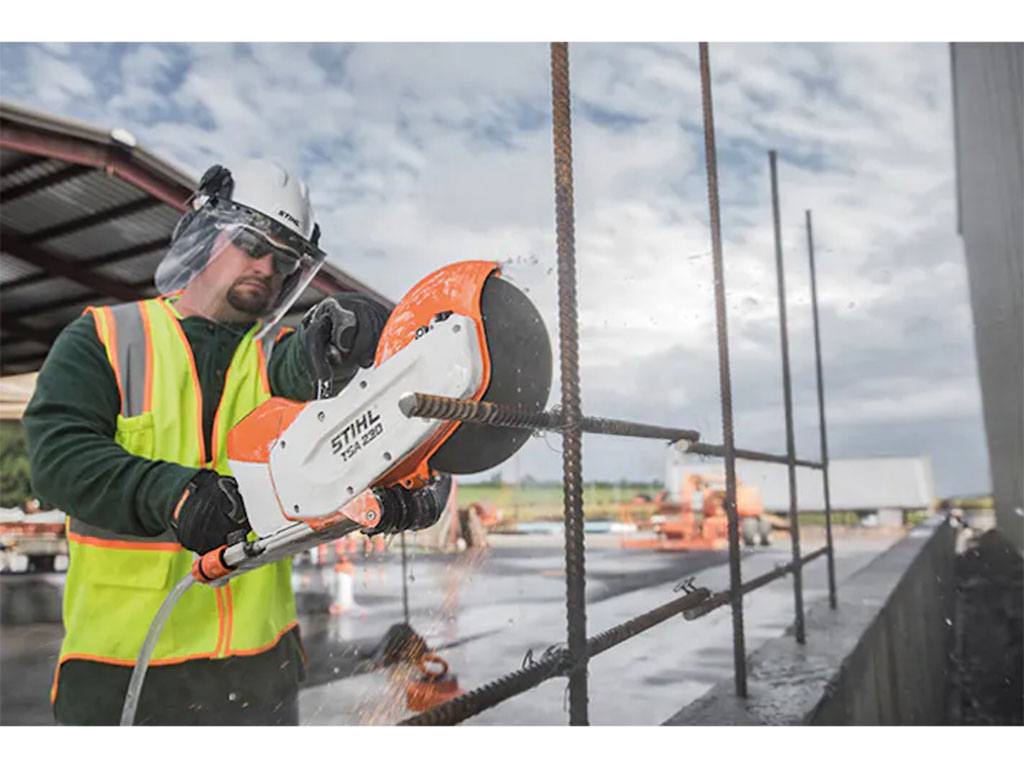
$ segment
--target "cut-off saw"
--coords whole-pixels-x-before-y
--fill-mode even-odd
[[[411,497],[397,490],[417,491],[444,475],[470,474],[490,469],[513,455],[531,435],[528,430],[406,416],[401,406],[403,399],[418,392],[535,411],[544,409],[552,381],[552,356],[548,334],[537,308],[521,290],[503,278],[495,262],[467,261],[444,266],[418,282],[396,306],[382,332],[373,367],[360,370],[337,396],[305,403],[272,397],[234,427],[228,437],[228,460],[244,501],[247,519],[255,535],[209,553],[197,562],[194,574],[200,581],[213,582],[360,528],[372,534],[421,528],[435,522],[441,510],[430,504],[386,503]]]

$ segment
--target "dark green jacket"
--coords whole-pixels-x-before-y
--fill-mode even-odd
[[[24,416],[34,490],[38,497],[82,521],[120,533],[143,536],[159,535],[167,530],[169,517],[187,482],[198,470],[162,461],[153,461],[129,454],[113,440],[120,403],[117,385],[91,317],[83,315],[68,325],[55,342],[39,374],[35,391]],[[274,700],[285,694],[294,697],[302,673],[301,648],[294,630],[271,650],[253,657],[198,661],[149,670],[138,719],[159,718],[161,722],[233,722],[230,712],[273,712]],[[55,713],[61,723],[117,723],[131,669],[74,659],[63,664]],[[215,411],[222,394],[225,374],[245,327],[219,325],[191,316],[181,323],[193,353],[202,391],[204,434],[208,456]],[[271,393],[297,400],[310,400],[313,389],[303,356],[301,329],[279,340],[268,363]],[[249,690],[251,699],[243,710],[239,692]]]

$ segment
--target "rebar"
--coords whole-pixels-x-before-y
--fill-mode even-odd
[[[551,43],[552,119],[556,215],[561,393],[561,410],[563,418],[563,481],[567,622],[567,644],[573,667],[569,682],[570,725],[586,725],[588,721],[584,537],[582,472],[581,465],[581,423],[576,286],[571,117],[568,45],[564,43]]]
[[[801,568],[828,551],[827,545],[803,556],[797,563],[791,561],[772,570],[750,580],[740,586],[740,593],[746,594],[766,585],[794,571],[799,567]],[[709,599],[690,609],[684,611],[684,617],[688,620],[695,620],[730,602],[732,598],[732,589],[714,593]]]
[[[733,647],[736,695],[748,695],[742,596],[790,573],[794,575],[795,631],[799,642],[804,642],[802,568],[824,553],[829,557],[830,603],[835,607],[834,571],[827,475],[828,466],[812,240],[808,213],[808,238],[811,266],[822,444],[822,462],[797,459],[795,447],[775,151],[770,156],[788,449],[785,456],[736,448],[734,438],[723,257],[708,44],[699,45],[715,296],[723,434],[723,445],[701,443],[695,430],[681,430],[616,420],[584,417],[580,411],[574,239],[570,106],[567,44],[551,44],[553,124],[557,225],[562,404],[556,412],[530,412],[514,407],[414,393],[402,399],[401,408],[407,416],[461,421],[515,428],[563,431],[563,492],[565,508],[567,647],[552,646],[538,662],[529,654],[525,667],[401,723],[406,724],[455,724],[560,674],[569,676],[570,724],[587,724],[587,660],[681,612],[690,621],[729,603],[732,607]],[[585,584],[580,443],[583,431],[687,441],[687,452],[724,457],[726,470],[726,511],[728,516],[730,588],[712,595],[705,589],[689,589],[689,593],[586,640]],[[735,467],[736,457],[785,464],[789,467],[792,561],[745,583],[741,581]],[[824,470],[828,545],[806,555],[800,555],[795,466]]]
[[[809,265],[813,320],[817,391],[819,418],[820,442],[822,476],[826,526],[826,538],[828,550],[828,576],[829,604],[832,609],[837,609],[837,598],[831,513],[829,474],[829,462],[827,441],[822,360],[821,353],[815,262],[811,210],[805,210]]]
[[[736,484],[731,379],[728,345],[727,316],[723,263],[715,138],[708,43],[699,43],[699,49],[706,164],[714,277],[720,394],[723,432],[723,453],[726,476],[726,493],[725,502],[728,524],[730,583],[732,590],[732,617],[735,691],[738,697],[747,697],[746,665],[741,584],[738,519],[736,507]]]
[[[398,725],[454,725],[563,673],[570,666],[569,655],[565,648],[545,655],[542,659],[528,664],[522,668],[414,716],[399,722]]]
[[[458,421],[491,426],[554,431],[562,431],[564,427],[564,414],[562,410],[543,412],[527,411],[517,407],[507,406],[485,401],[475,401],[421,393],[410,393],[400,399],[399,406],[405,416]],[[609,418],[581,416],[579,421],[581,432],[644,438],[662,439],[672,442],[682,441],[691,442],[699,439],[699,432],[691,429],[665,427]]]
[[[795,638],[798,643],[805,643],[805,634],[801,570],[799,566],[800,558],[800,544],[796,476],[796,462],[787,320],[785,282],[780,220],[777,169],[777,155],[775,150],[769,150],[769,158],[778,300],[779,306],[784,403],[790,508],[790,534],[794,577],[793,586],[794,590]]]
[[[551,678],[573,672],[572,656],[567,649],[556,647],[545,653],[539,661],[532,661],[532,654],[527,656],[531,661],[522,668],[420,714],[400,722],[399,725],[452,725],[463,721]],[[587,640],[585,661],[673,617],[700,605],[712,596],[706,588],[696,588],[690,592],[641,615],[606,630]]]
[[[402,596],[403,616],[405,624],[408,625],[410,620],[408,593],[407,558],[407,553],[405,531],[401,531],[400,536],[401,560],[402,588]]]
[[[788,456],[738,448],[734,448],[734,457],[769,463],[788,464],[790,460]],[[725,452],[724,446],[697,442],[690,445],[685,452],[699,455],[723,457]],[[822,463],[808,460],[795,459],[795,464],[813,469],[822,469]]]
[[[682,596],[647,612],[606,630],[590,639],[587,644],[589,657],[595,656],[666,620],[701,604],[712,596],[710,591],[704,588],[695,588]]]

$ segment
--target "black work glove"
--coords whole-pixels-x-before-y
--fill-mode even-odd
[[[359,367],[367,368],[372,366],[380,336],[391,312],[383,304],[365,295],[353,293],[340,293],[326,298],[310,309],[302,320],[303,338],[307,365],[317,390],[314,396],[318,399],[334,394],[332,383],[349,380]]]
[[[410,530],[420,530],[436,523],[447,504],[451,489],[451,475],[441,475],[431,483],[421,488],[411,491],[399,485],[375,489],[374,494],[381,508],[381,521],[373,528],[364,532],[372,535]]]
[[[199,554],[204,554],[224,544],[243,539],[246,532],[250,530],[243,501],[235,478],[223,477],[211,470],[202,470],[195,475],[187,485],[172,514],[170,525],[182,546]]]

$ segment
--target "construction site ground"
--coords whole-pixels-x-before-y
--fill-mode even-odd
[[[411,625],[448,661],[462,688],[470,689],[519,668],[530,653],[535,658],[566,636],[563,539],[560,535],[528,535],[491,535],[491,547],[447,554],[409,547],[409,604]],[[411,714],[405,705],[406,683],[420,672],[405,665],[369,671],[371,655],[390,626],[403,620],[400,553],[396,539],[388,551],[352,557],[355,606],[337,615],[328,614],[325,594],[336,577],[333,566],[298,565],[300,621],[309,663],[306,684],[299,696],[302,724],[391,724]],[[593,724],[657,725],[732,672],[731,613],[726,606],[695,622],[676,617],[591,660],[589,679],[590,717]],[[726,552],[670,553],[621,549],[618,534],[595,534],[587,536],[587,632],[590,636],[677,597],[676,585],[692,576],[695,585],[717,590],[729,586]],[[3,575],[3,600],[28,600],[47,615],[31,622],[0,626],[0,724],[52,724],[48,694],[60,642],[59,599],[63,575]],[[565,680],[554,679],[467,721],[471,724],[566,724]],[[746,650],[786,632],[792,619],[792,581],[785,577],[745,598]],[[836,538],[836,568],[841,602],[843,580],[867,564],[903,531],[840,529]],[[745,549],[742,564],[744,579],[764,573],[790,559],[790,541],[777,535],[770,546]],[[827,595],[826,558],[820,557],[804,570],[805,602],[812,603]],[[803,532],[805,552],[824,544],[823,530],[812,527]]]

